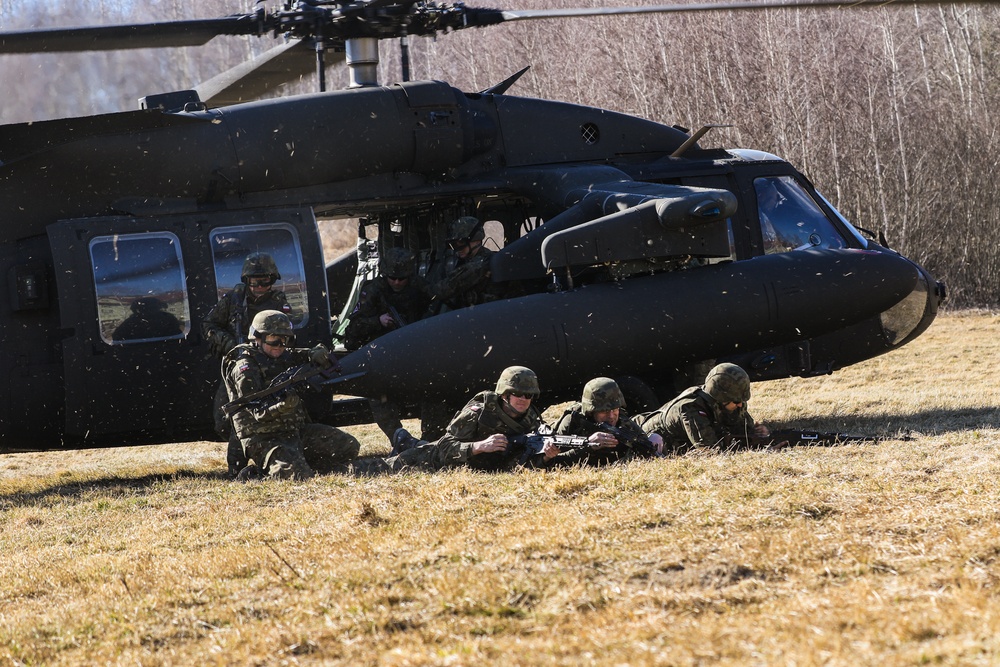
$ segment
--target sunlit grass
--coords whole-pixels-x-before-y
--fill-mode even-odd
[[[0,658],[12,664],[289,664],[472,665],[476,664],[988,665],[1000,662],[1000,405],[997,315],[976,313],[942,316],[926,335],[900,351],[824,378],[757,384],[751,407],[771,424],[896,436],[910,432],[912,439],[846,446],[666,459],[610,468],[487,475],[465,471],[361,479],[331,476],[303,482],[228,483],[222,443],[2,456],[0,474]],[[375,427],[352,428],[370,454],[389,449]]]

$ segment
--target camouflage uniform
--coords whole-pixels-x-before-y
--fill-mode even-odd
[[[247,331],[255,316],[265,310],[275,310],[290,315],[291,309],[284,292],[272,289],[255,302],[251,303],[247,298],[247,285],[240,282],[216,304],[201,323],[203,337],[207,340],[214,355],[221,358],[234,346],[247,340]]]
[[[741,367],[730,363],[721,363],[710,369],[703,386],[688,389],[675,399],[654,412],[638,416],[637,420],[647,434],[657,432],[664,440],[664,450],[682,454],[689,449],[702,449],[712,447],[729,447],[734,436],[748,443],[755,430],[755,424],[745,407],[751,396],[749,376]],[[728,410],[724,407],[731,402],[737,404],[734,410]]]
[[[247,458],[252,459],[266,475],[282,478],[304,479],[312,476],[314,471],[324,474],[332,471],[334,466],[357,456],[361,445],[354,437],[332,426],[310,423],[305,407],[294,392],[289,392],[285,399],[267,409],[243,409],[233,416],[233,427]],[[230,401],[266,387],[280,373],[292,367],[310,362],[310,349],[304,348],[290,348],[276,359],[270,357],[254,343],[240,344],[228,352],[223,360],[223,374]]]
[[[672,401],[654,412],[637,415],[636,419],[647,434],[658,433],[664,440],[664,451],[682,454],[690,450],[717,447],[727,447],[727,436],[746,438],[754,434],[754,421],[744,406],[730,412],[701,387],[691,387]]]
[[[632,449],[620,442],[614,449],[574,450],[560,453],[549,462],[548,466],[562,466],[583,463],[596,466],[609,464],[621,460],[628,460],[636,456]],[[554,428],[554,434],[587,437],[599,431],[599,425],[584,410],[582,403],[571,404],[561,415]],[[618,417],[617,428],[627,435],[645,437],[644,431],[629,415],[625,409],[621,406]]]
[[[353,350],[388,332],[379,319],[381,315],[389,312],[389,306],[394,307],[404,321],[400,326],[414,322],[424,315],[430,302],[427,284],[418,276],[410,276],[407,284],[399,293],[393,290],[384,276],[379,276],[364,285],[361,291],[358,302],[350,316],[350,320],[344,332],[344,344],[347,349]]]
[[[272,288],[255,300],[245,281],[252,277],[270,277],[273,282],[281,278],[273,258],[265,253],[253,253],[245,259],[241,272],[241,281],[216,304],[201,323],[202,334],[208,343],[213,355],[221,359],[235,346],[247,341],[249,327],[259,313],[270,310],[290,315],[291,309],[284,292]],[[227,457],[230,475],[234,477],[247,464],[239,440],[220,410],[227,401],[227,392],[224,382],[219,382],[213,401],[214,428],[219,437],[228,438]]]
[[[434,442],[421,441],[418,445],[390,458],[370,458],[357,461],[353,467],[353,472],[360,474],[374,474],[416,469],[435,471],[449,467],[466,466],[473,469],[492,472],[510,470],[516,467],[522,452],[516,447],[508,446],[508,450],[472,455],[472,444],[495,434],[503,434],[509,437],[535,432],[542,424],[539,412],[532,406],[519,418],[511,417],[503,411],[500,396],[491,390],[477,393],[448,425],[446,434]]]
[[[490,279],[490,265],[493,251],[480,244],[475,254],[463,259],[451,254],[437,270],[431,282],[430,293],[433,299],[429,313],[434,314],[443,310],[454,310],[494,300],[497,296],[495,292],[497,287]],[[470,216],[463,216],[452,222],[449,228],[449,244],[478,242],[481,244],[485,237],[483,227],[477,218]]]
[[[477,254],[464,260],[451,257],[443,269],[444,276],[432,284],[430,292],[434,300],[433,307],[454,310],[494,300],[493,285],[490,276],[490,263],[493,251],[485,247],[480,247]]]

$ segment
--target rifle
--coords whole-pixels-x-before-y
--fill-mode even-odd
[[[754,436],[746,437],[731,437],[731,448],[763,448],[780,449],[796,446],[832,446],[864,442],[876,443],[889,438],[885,436],[859,435],[836,432],[826,432],[792,429],[779,429],[771,432],[770,436],[764,437]],[[904,435],[898,439],[911,440],[910,436]]]
[[[275,377],[267,387],[240,397],[222,406],[221,410],[227,419],[231,418],[235,413],[247,408],[265,409],[283,400],[290,390],[305,387],[314,388],[338,383],[364,375],[364,371],[340,376],[339,367],[335,365],[323,370],[311,362],[287,369]]]
[[[403,318],[395,307],[387,303],[388,312],[395,322],[398,329],[407,325],[407,321]]]
[[[561,451],[591,449],[597,447],[585,437],[577,436],[547,434],[535,432],[526,434],[508,437],[508,449],[512,451],[523,448],[518,464],[525,465],[532,457],[542,453],[546,439],[552,439],[557,448]]]
[[[647,458],[661,457],[664,455],[657,451],[656,447],[649,439],[645,433],[636,433],[624,430],[620,428],[604,422],[599,425],[599,430],[612,435],[618,440],[619,444],[630,449],[640,456]]]

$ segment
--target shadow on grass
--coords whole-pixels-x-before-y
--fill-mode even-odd
[[[879,415],[849,414],[833,416],[818,414],[814,420],[797,419],[786,422],[767,423],[771,429],[797,429],[830,432],[845,432],[853,435],[874,436],[886,439],[893,439],[902,435],[919,435],[931,436],[964,431],[988,428],[1000,428],[1000,407],[990,407],[954,409],[929,409],[910,414],[896,415]]]
[[[230,483],[226,470],[199,471],[185,470],[150,474],[137,477],[127,477],[119,476],[67,481],[33,491],[22,491],[0,492],[0,508],[11,507],[31,506],[47,502],[54,498],[80,499],[85,495],[97,492],[103,495],[120,496],[131,495],[149,488],[159,483],[167,483],[190,479],[209,481],[217,481],[224,484]]]

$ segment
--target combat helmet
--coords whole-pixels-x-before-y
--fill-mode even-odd
[[[382,276],[391,277],[408,277],[412,276],[414,269],[414,256],[411,250],[399,247],[395,247],[385,250],[381,258],[380,265],[380,271]]]
[[[531,369],[521,366],[512,366],[505,369],[501,374],[496,386],[495,393],[501,396],[509,392],[525,394],[534,398],[540,394],[539,386],[536,374]]]
[[[249,329],[249,338],[262,338],[267,335],[286,336],[290,337],[294,335],[292,324],[289,318],[286,314],[276,310],[263,310],[254,317]]]
[[[448,241],[478,241],[485,239],[485,232],[483,226],[477,218],[472,216],[461,216],[450,224]]]
[[[257,252],[249,255],[244,262],[241,273],[241,279],[245,284],[249,276],[269,276],[273,282],[281,278],[275,262],[271,256],[267,253]]]
[[[746,371],[739,366],[731,363],[722,363],[711,369],[706,378],[704,390],[718,402],[724,405],[730,402],[741,402],[746,403],[750,398],[750,380]]]
[[[584,413],[589,415],[595,412],[602,412],[614,410],[624,407],[625,403],[624,397],[618,385],[613,379],[606,377],[599,377],[591,380],[584,386],[581,403]]]

